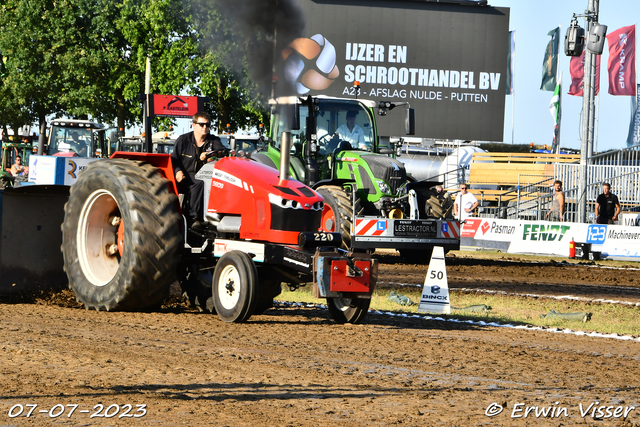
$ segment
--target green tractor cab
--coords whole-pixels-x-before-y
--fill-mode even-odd
[[[395,159],[396,147],[381,144],[376,125],[376,112],[384,116],[388,110],[407,103],[392,104],[387,102],[378,103],[368,100],[348,99],[319,96],[302,98],[291,97],[275,100],[271,123],[271,140],[267,151],[252,154],[252,159],[275,168],[279,168],[281,144],[284,132],[291,134],[291,152],[290,175],[310,186],[326,199],[320,230],[332,232],[342,232],[344,249],[369,251],[378,248],[395,248],[414,262],[427,262],[433,246],[443,246],[445,251],[459,249],[459,223],[452,218],[444,224],[441,217],[435,217],[428,202],[435,193],[432,189],[438,182],[414,182],[408,177],[403,163]],[[407,134],[412,134],[415,122],[414,110],[406,109]]]

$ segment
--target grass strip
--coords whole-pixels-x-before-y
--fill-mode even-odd
[[[487,314],[471,313],[452,310],[452,315],[439,315],[445,317],[495,322],[565,328],[589,332],[614,333],[625,335],[640,335],[640,308],[632,306],[540,298],[460,292],[450,289],[450,298],[452,307],[465,307],[473,305],[484,304],[492,308]],[[422,289],[414,289],[394,287],[381,287],[374,291],[370,308],[375,310],[414,314],[418,312],[418,306]],[[311,287],[305,287],[293,292],[283,287],[283,292],[275,300],[283,301],[325,303],[324,300],[314,299]],[[562,313],[583,312],[591,312],[592,316],[589,322],[563,320],[540,318],[542,314],[546,314],[551,310]],[[402,306],[387,300],[391,290],[408,297],[417,304],[412,306]]]

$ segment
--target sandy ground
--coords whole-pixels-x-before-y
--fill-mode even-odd
[[[640,425],[640,343],[536,331],[516,330],[369,314],[365,325],[334,325],[324,309],[278,307],[239,325],[220,322],[215,315],[197,313],[174,298],[159,311],[148,313],[114,313],[87,311],[76,304],[68,291],[25,299],[3,298],[0,303],[0,425],[88,425],[291,426],[365,425],[450,426],[503,425]],[[640,281],[640,272],[633,270],[605,270],[579,266],[482,261],[447,257],[447,270],[451,287],[487,286],[563,292],[567,286],[591,296],[604,293],[598,286],[627,287],[625,296],[632,297]],[[380,279],[419,284],[424,280],[424,267],[404,265],[388,255]]]

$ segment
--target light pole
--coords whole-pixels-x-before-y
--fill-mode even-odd
[[[591,158],[593,154],[593,146],[595,122],[595,101],[596,54],[585,48],[584,80],[583,87],[583,105],[582,136],[580,161],[579,170],[578,195],[578,222],[582,223],[586,222],[587,204],[587,167],[591,162]],[[599,4],[599,0],[589,0],[588,9],[585,14],[586,28],[586,33],[589,34],[592,26],[598,23]]]

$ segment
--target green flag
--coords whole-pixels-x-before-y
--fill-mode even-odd
[[[547,33],[551,38],[547,46],[543,63],[543,72],[542,81],[540,89],[547,91],[553,91],[556,86],[556,79],[558,55],[559,35],[559,27]]]
[[[554,127],[552,147],[552,153],[559,153],[560,133],[561,107],[561,78],[559,78],[550,103],[550,111],[552,116],[554,120]]]

